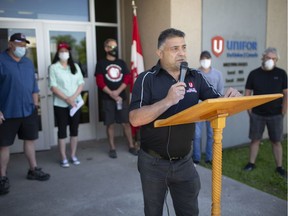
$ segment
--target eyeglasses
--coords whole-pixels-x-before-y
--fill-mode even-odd
[[[277,57],[273,57],[265,56],[265,58],[264,56],[265,60],[269,60],[272,59],[273,61],[277,61]]]
[[[118,46],[112,46],[106,45],[107,48],[112,49],[116,48]]]

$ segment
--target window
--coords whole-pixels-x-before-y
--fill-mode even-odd
[[[79,21],[89,21],[89,0],[39,0],[38,1],[32,0],[1,0],[0,17],[20,18],[33,19],[41,19],[56,20]]]
[[[116,23],[117,23],[117,0],[108,0],[110,1],[104,0],[95,0],[95,21],[97,22]]]

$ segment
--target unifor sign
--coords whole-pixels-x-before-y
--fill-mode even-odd
[[[258,57],[257,43],[256,39],[255,41],[245,40],[226,40],[221,36],[216,36],[211,39],[211,49],[213,54],[217,57],[221,56],[225,49],[226,53],[226,57],[241,58],[245,58]]]

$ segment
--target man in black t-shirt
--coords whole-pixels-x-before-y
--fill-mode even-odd
[[[128,107],[127,98],[125,90],[130,80],[130,73],[126,64],[123,60],[117,58],[118,56],[117,42],[113,39],[107,39],[104,43],[104,49],[106,53],[106,58],[101,60],[97,62],[95,73],[96,79],[96,83],[101,91],[99,95],[103,103],[104,119],[104,123],[107,128],[107,132],[110,148],[109,157],[113,158],[117,158],[116,147],[114,141],[114,123],[118,123],[122,124],[126,136],[128,141],[129,148],[129,152],[134,155],[139,154],[134,146],[128,116]]]
[[[171,28],[164,31],[159,35],[157,54],[159,58],[158,64],[148,71],[140,73],[133,87],[129,117],[130,121],[133,126],[140,126],[141,148],[139,152],[138,163],[138,169],[140,174],[144,199],[144,207],[145,215],[163,215],[163,206],[165,197],[169,189],[173,202],[176,215],[188,216],[189,215],[197,216],[199,214],[198,203],[198,195],[200,188],[200,180],[192,160],[191,147],[191,143],[193,135],[193,124],[185,124],[174,126],[155,128],[154,121],[161,118],[166,118],[198,103],[199,99],[204,100],[210,98],[216,98],[221,96],[203,76],[199,71],[187,68],[186,76],[183,83],[179,81],[180,73],[180,64],[186,60],[186,50],[185,35],[182,31]],[[240,94],[236,89],[229,88],[224,97],[231,97],[240,96]]]
[[[249,137],[251,140],[249,162],[244,168],[245,171],[250,171],[254,169],[260,143],[266,125],[267,126],[269,137],[272,144],[273,152],[276,164],[276,172],[282,176],[287,177],[286,172],[282,166],[282,147],[281,142],[283,138],[283,119],[287,112],[287,73],[282,69],[275,66],[278,59],[278,54],[276,48],[267,48],[263,54],[261,67],[254,69],[256,70],[251,71],[248,77],[245,88],[245,96],[254,95],[271,94],[278,93],[282,93],[284,97],[256,107],[251,110],[247,110],[250,118],[250,126]]]

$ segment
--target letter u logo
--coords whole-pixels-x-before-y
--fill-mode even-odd
[[[211,41],[212,53],[217,57],[218,57],[223,53],[224,49],[224,38],[220,36],[216,36],[212,38]]]

